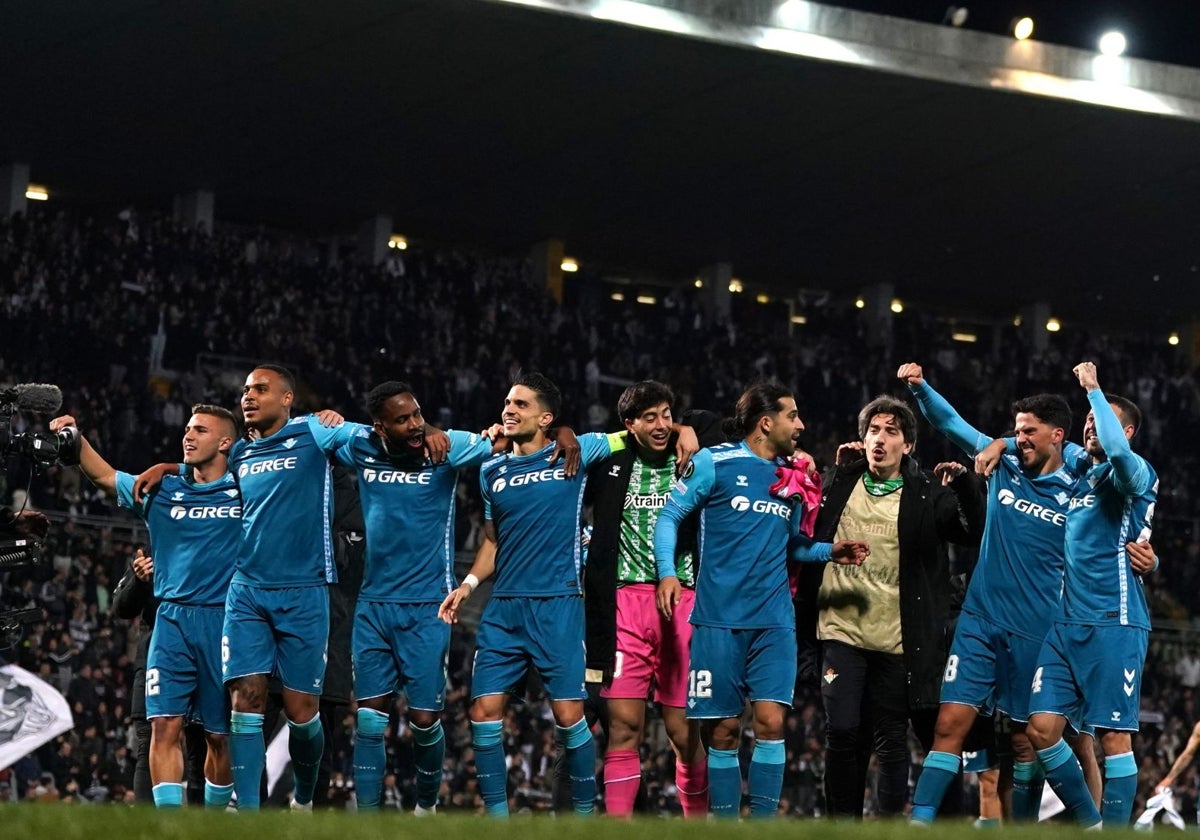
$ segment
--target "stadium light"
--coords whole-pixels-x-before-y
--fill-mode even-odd
[[[954,332],[951,337],[954,341],[966,343],[977,343],[977,335],[973,333],[961,332]]]
[[[1177,346],[1180,342],[1180,338],[1177,332],[1172,332],[1168,338],[1168,344],[1172,346]]]
[[[1046,323],[1045,327],[1047,331],[1056,333],[1061,330],[1061,322],[1056,318],[1051,317]]]
[[[625,300],[625,296],[624,293],[617,291],[619,292],[614,292],[610,295],[610,299],[614,301],[621,302]]]
[[[902,301],[898,298],[894,298],[891,302],[890,307],[891,311],[896,314],[900,314],[903,312],[904,308]]]
[[[728,287],[729,292],[734,293],[739,293],[743,292],[743,284],[741,280],[737,278],[732,278]]]
[[[388,242],[388,247],[397,250],[406,250],[408,246],[406,238],[400,235],[392,235]]]
[[[1015,20],[1012,26],[1013,37],[1018,40],[1027,40],[1032,36],[1034,29],[1034,22],[1032,18],[1026,16]]]
[[[579,271],[579,263],[575,258],[569,257],[563,257],[561,264],[561,270],[565,272],[572,273]]]
[[[790,323],[798,325],[803,325],[807,324],[807,317],[804,315],[792,315],[790,318]]]
[[[784,0],[775,12],[775,19],[780,25],[792,29],[808,29],[811,13],[809,4],[800,0]]]
[[[1018,315],[1014,316],[1012,323],[1013,327],[1021,327],[1023,321],[1022,317],[1019,313]]]
[[[756,297],[756,302],[760,304],[766,304],[770,302],[770,296],[764,293],[759,293]]]
[[[650,305],[654,305],[656,302],[656,298],[651,295],[638,295],[636,298],[637,303],[641,304]]]
[[[854,304],[857,309],[861,309],[865,308],[865,300],[861,297],[856,297]]]
[[[956,28],[960,28],[965,25],[969,17],[969,11],[967,7],[954,6],[952,5],[947,8],[943,18],[943,23]]]
[[[49,197],[48,190],[44,186],[36,184],[30,183],[27,187],[25,194],[26,199],[40,201],[47,201]]]
[[[703,287],[704,283],[701,278],[696,278],[693,283],[694,287],[698,289]]]
[[[1098,46],[1101,54],[1107,56],[1113,57],[1122,55],[1126,51],[1127,44],[1125,36],[1120,31],[1112,30],[1103,34],[1099,40]]]

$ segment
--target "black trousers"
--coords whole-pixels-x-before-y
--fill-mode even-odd
[[[827,814],[837,818],[862,819],[869,758],[872,752],[876,754],[879,770],[877,791],[880,815],[901,815],[907,803],[910,759],[907,744],[909,717],[907,697],[907,675],[902,655],[870,651],[833,641],[823,643],[822,692],[826,715],[826,771],[825,782]]]

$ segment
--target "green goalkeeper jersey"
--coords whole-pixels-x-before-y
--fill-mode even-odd
[[[636,458],[633,462],[630,479],[624,502],[618,549],[618,585],[633,583],[657,583],[658,578],[654,559],[653,538],[658,515],[668,497],[675,480],[675,456],[671,455],[660,467]],[[690,550],[676,555],[676,572],[681,585],[694,587],[695,575],[694,555]]]

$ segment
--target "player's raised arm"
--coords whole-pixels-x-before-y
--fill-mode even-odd
[[[923,370],[919,364],[910,362],[901,365],[897,372],[897,377],[908,385],[910,391],[916,398],[921,412],[936,429],[962,450],[973,456],[977,454],[992,442],[992,438],[982,433],[966,421],[953,407],[950,403],[930,386],[923,376]]]
[[[1195,759],[1197,751],[1200,747],[1200,721],[1194,725],[1184,750],[1180,753],[1168,772],[1155,787],[1155,792],[1158,793],[1172,786],[1178,778]]]
[[[104,460],[85,437],[81,435],[80,469],[89,480],[109,496],[115,496],[117,492],[116,481],[116,470]],[[64,428],[77,426],[75,418],[69,415],[64,415],[50,420],[49,427],[50,431],[56,432]]]
[[[1118,410],[1100,388],[1095,363],[1084,362],[1074,367],[1073,372],[1087,393],[1094,423],[1094,431],[1108,461],[1113,465],[1117,486],[1127,495],[1137,495],[1148,490],[1152,480],[1151,473],[1145,460],[1132,451],[1129,442],[1137,428],[1137,422],[1132,418],[1118,416]]]

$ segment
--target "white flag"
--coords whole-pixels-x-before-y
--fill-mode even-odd
[[[5,769],[51,739],[73,727],[73,720],[68,703],[58,691],[31,673],[15,665],[0,665],[0,769]]]

